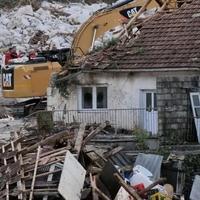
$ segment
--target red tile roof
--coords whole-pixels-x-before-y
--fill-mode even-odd
[[[143,27],[140,34],[137,39],[133,38],[131,39],[124,45],[115,46],[109,49],[106,49],[100,52],[97,52],[89,56],[84,65],[85,69],[102,69],[106,70],[113,69],[120,69],[118,70],[127,69],[131,70],[142,69],[154,69],[177,68],[200,68],[200,0],[194,0],[190,3],[184,4],[182,7],[170,14],[159,14],[147,22]]]

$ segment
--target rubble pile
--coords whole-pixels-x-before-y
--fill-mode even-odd
[[[15,9],[11,11],[0,10],[1,13],[0,18],[0,27],[1,31],[0,36],[0,49],[8,47],[12,45],[16,45],[20,50],[25,51],[31,48],[36,48],[46,50],[50,45],[54,45],[57,48],[70,48],[74,33],[80,26],[84,22],[97,10],[106,6],[106,3],[95,3],[91,5],[79,3],[61,3],[55,2],[49,3],[51,2],[44,1],[41,6],[38,10],[33,10],[32,5],[23,6]],[[45,41],[41,41],[39,36],[37,42],[35,36],[38,32],[46,36],[41,38],[46,40]],[[32,40],[35,40],[33,45]]]
[[[149,199],[153,200],[159,197],[166,200],[171,200],[174,195],[173,186],[168,184],[162,185],[166,180],[160,177],[161,165],[163,161],[163,156],[152,154],[147,154],[139,153],[136,158],[134,165],[123,151],[123,147],[119,146],[106,151],[95,147],[91,148],[89,144],[92,139],[98,134],[102,134],[109,131],[110,123],[96,124],[81,124],[75,123],[60,127],[62,129],[57,132],[44,130],[37,133],[35,131],[23,132],[13,132],[10,141],[0,147],[1,154],[0,173],[0,199],[70,199],[77,200],[81,199],[94,200],[99,199],[108,200]]]

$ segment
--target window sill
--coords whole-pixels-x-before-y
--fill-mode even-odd
[[[98,109],[79,109],[78,111],[79,113],[84,112],[90,112],[94,113],[97,112],[95,113],[100,112],[105,112],[106,111],[107,113],[108,109],[109,108],[100,108]]]

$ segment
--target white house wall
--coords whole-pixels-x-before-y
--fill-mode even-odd
[[[142,90],[152,90],[156,89],[156,75],[147,73],[97,73],[87,74],[85,73],[80,75],[67,86],[66,87],[69,94],[67,99],[63,97],[59,94],[58,89],[52,88],[48,88],[48,110],[56,110],[55,114],[54,116],[59,120],[68,118],[72,118],[87,122],[92,120],[96,122],[100,122],[103,119],[111,121],[114,124],[118,124],[119,126],[123,124],[123,128],[133,128],[131,127],[136,125],[133,124],[129,127],[130,123],[129,121],[134,121],[133,116],[136,117],[136,114],[128,114],[128,121],[127,119],[127,111],[114,111],[111,109],[126,109],[141,108],[141,96],[140,94]],[[108,108],[112,111],[106,112],[102,112],[96,111],[91,113],[87,112],[87,116],[82,113],[84,112],[76,112],[80,109],[79,102],[80,98],[79,97],[79,91],[81,86],[95,86],[100,85],[107,86]],[[73,110],[67,114],[63,115],[63,109],[68,111],[69,110]]]
[[[138,73],[99,73],[97,74],[89,74],[91,75],[85,74],[79,75],[78,80],[76,83],[77,85],[72,84],[70,87],[66,86],[70,95],[67,99],[64,98],[59,94],[58,89],[49,88],[47,94],[48,92],[48,110],[52,110],[53,107],[56,110],[61,110],[65,107],[69,110],[75,110],[79,109],[78,106],[78,86],[82,86],[87,85],[87,86],[100,85],[106,85],[108,88],[108,108],[111,109],[140,108],[140,90],[149,90],[156,89],[156,77],[154,74]]]

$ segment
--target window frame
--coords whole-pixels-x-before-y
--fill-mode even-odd
[[[108,108],[108,85],[102,84],[104,85],[82,85],[78,86],[78,110],[86,111],[99,110],[107,110]],[[99,88],[104,87],[105,87],[107,91],[107,96],[106,103],[107,107],[105,108],[97,108],[97,88],[101,87]],[[88,87],[92,88],[92,108],[83,108],[82,104],[83,102],[83,92],[82,88],[88,88]]]
[[[190,98],[192,109],[193,114],[194,118],[199,119],[200,119],[200,115],[199,117],[198,114],[196,110],[196,109],[200,109],[200,105],[196,106],[198,105],[194,105],[194,101],[193,96],[198,96],[198,100],[200,101],[200,93],[198,92],[190,92]]]

